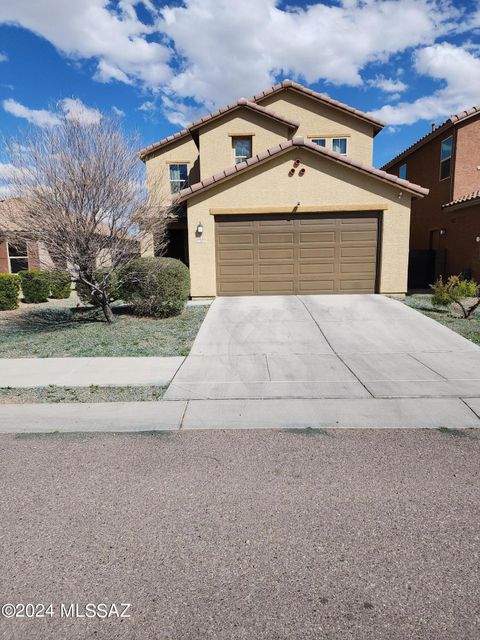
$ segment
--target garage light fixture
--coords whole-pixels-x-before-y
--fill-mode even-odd
[[[204,230],[204,228],[202,222],[197,223],[196,232],[198,235],[202,235]]]

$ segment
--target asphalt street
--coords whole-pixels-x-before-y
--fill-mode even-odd
[[[151,639],[160,640],[311,640],[472,640],[480,638],[480,435],[478,431],[393,430],[279,431],[216,431],[143,434],[0,435],[0,603],[52,604],[53,614],[40,618],[0,618],[0,638],[7,640]],[[117,605],[130,604],[126,617],[101,617],[104,610],[95,609],[96,618],[60,616],[62,605],[79,604],[74,616],[81,616],[87,603]]]

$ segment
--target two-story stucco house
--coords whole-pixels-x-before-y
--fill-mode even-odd
[[[371,116],[288,80],[248,99],[243,99],[197,121],[181,131],[143,149],[139,156],[145,161],[149,184],[172,192],[173,201],[183,207],[184,222],[177,224],[175,251],[183,244],[180,234],[185,233],[192,284],[191,296],[338,293],[405,293],[407,285],[408,244],[411,200],[428,194],[426,189],[372,167],[373,140],[384,124]]]
[[[431,131],[386,164],[383,169],[410,181],[419,182],[430,189],[428,197],[414,203],[412,209],[409,280],[412,288],[425,288],[439,275],[446,276],[463,272],[480,280],[480,105],[451,116],[438,127],[433,126]]]

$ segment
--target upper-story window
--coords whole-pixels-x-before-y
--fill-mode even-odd
[[[346,155],[347,153],[347,139],[346,137],[342,137],[340,138],[333,138],[332,141],[332,150],[340,154]]]
[[[451,168],[453,148],[453,137],[451,136],[441,142],[440,174],[440,181],[450,177],[451,173]]]
[[[176,164],[169,164],[169,174],[171,193],[176,193],[188,185],[188,165],[185,163],[178,163]]]
[[[252,156],[252,137],[234,137],[233,142],[235,164],[239,164]]]
[[[18,241],[14,244],[8,242],[8,253],[9,259],[10,273],[15,274],[22,270],[27,270],[29,269],[27,242]]]
[[[405,163],[399,167],[399,172],[398,177],[405,180],[407,177],[407,164]]]
[[[326,147],[326,138],[313,138],[312,137],[311,142],[317,145],[322,147]]]

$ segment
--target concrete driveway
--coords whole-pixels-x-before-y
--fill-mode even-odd
[[[174,378],[165,396],[166,400],[296,398],[333,398],[358,399],[369,398],[462,397],[480,397],[480,348],[448,329],[398,301],[377,295],[285,296],[218,298],[213,302],[190,353]]]

